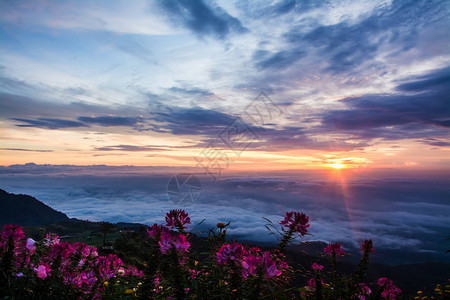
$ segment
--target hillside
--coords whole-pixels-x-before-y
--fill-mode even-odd
[[[31,196],[20,194],[12,194],[0,189],[0,225],[9,224],[15,224],[23,226],[37,226],[55,222],[65,221],[69,220],[67,215],[52,208],[46,205],[37,199]]]

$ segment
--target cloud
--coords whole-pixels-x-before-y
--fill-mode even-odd
[[[202,0],[195,1],[185,0],[181,0],[179,1],[159,1],[158,3],[169,15],[172,21],[176,23],[180,23],[199,36],[211,36],[222,39],[226,38],[231,32],[242,33],[247,31],[247,30],[238,19],[230,15],[222,8],[217,5],[208,5]]]
[[[324,129],[348,132],[369,138],[382,137],[389,139],[416,138],[447,136],[450,125],[450,87],[450,76],[445,75],[449,68],[433,71],[417,80],[398,85],[397,89],[403,93],[379,94],[370,94],[357,97],[346,98],[341,101],[347,105],[348,109],[336,110],[329,110],[323,113],[322,125]]]
[[[77,119],[85,123],[92,124],[109,127],[110,126],[134,126],[143,121],[143,119],[139,117],[133,117],[111,116],[105,116],[91,117],[81,116]]]
[[[28,124],[16,124],[16,126],[21,127],[34,127],[39,128],[56,129],[73,128],[82,127],[86,127],[87,125],[81,122],[76,122],[78,121],[60,119],[52,118],[39,118],[34,120],[17,118],[10,118],[13,120],[22,122]]]
[[[0,150],[14,151],[18,151],[33,152],[53,152],[53,150],[47,150],[31,149],[15,148],[0,148]]]
[[[161,148],[158,146],[148,146],[128,145],[114,145],[116,146],[111,146],[99,147],[95,148],[96,150],[103,151],[128,151],[132,152],[149,151],[159,151],[163,150],[166,151],[170,150],[165,148]]]
[[[450,66],[440,69],[435,70],[427,74],[410,78],[412,81],[401,84],[396,87],[397,91],[408,92],[420,92],[427,91],[435,89],[446,89],[450,83]]]
[[[154,121],[161,123],[158,127],[167,130],[176,135],[211,135],[209,136],[217,135],[236,118],[231,115],[214,110],[199,108],[166,107],[164,112],[155,112],[151,118]]]
[[[366,238],[373,238],[377,251],[387,251],[391,254],[417,252],[423,249],[436,251],[436,255],[416,256],[416,261],[442,258],[442,239],[449,224],[447,216],[450,208],[446,199],[450,196],[447,187],[449,177],[438,174],[417,174],[388,171],[382,175],[369,173],[346,178],[344,194],[342,182],[331,179],[328,173],[317,171],[302,171],[294,175],[284,174],[264,173],[251,177],[222,177],[212,184],[207,177],[198,176],[203,185],[202,196],[196,205],[187,208],[194,224],[206,218],[204,225],[199,230],[205,232],[219,222],[231,222],[229,236],[246,240],[277,243],[264,227],[267,222],[261,217],[267,217],[275,223],[281,219],[285,211],[300,210],[311,216],[313,236],[306,239],[341,242],[348,248],[357,247],[358,242]],[[83,219],[148,223],[164,222],[164,213],[176,207],[167,197],[167,183],[177,171],[153,172],[152,168],[93,166],[58,166],[29,164],[13,167],[17,171],[21,168],[34,171],[12,174],[2,171],[11,167],[0,168],[2,187],[9,192],[17,192],[30,194],[70,216]]]
[[[283,69],[293,65],[296,62],[305,56],[306,52],[300,49],[296,49],[292,50],[284,50],[273,54],[267,51],[261,50],[256,51],[253,57],[256,62],[255,63],[256,67],[261,70],[266,69]]]

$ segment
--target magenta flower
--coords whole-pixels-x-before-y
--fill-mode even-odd
[[[278,222],[285,227],[287,227],[290,231],[298,233],[300,235],[305,235],[308,231],[308,227],[310,227],[309,221],[309,217],[304,214],[305,213],[300,212],[296,212],[290,211],[292,212],[286,212],[286,215],[283,221]]]
[[[324,253],[326,254],[330,254],[338,256],[342,256],[344,253],[344,252],[341,245],[338,243],[332,243],[330,244],[324,248]]]
[[[150,238],[158,238],[161,234],[166,233],[170,232],[169,231],[166,227],[155,223],[150,227],[147,229],[147,233],[148,233]]]
[[[369,296],[372,292],[370,288],[364,283],[359,283],[360,293],[361,294],[357,295],[357,298],[361,300],[365,300],[367,296]]]
[[[365,254],[374,253],[375,251],[372,240],[366,240],[361,244],[360,248],[363,254]]]
[[[232,261],[236,263],[241,260],[244,250],[243,246],[235,242],[231,244],[226,244],[222,246],[219,250],[216,255],[217,255],[218,263],[223,264],[225,264]]]
[[[270,252],[264,252],[263,255],[264,269],[266,278],[270,278],[278,276],[282,274],[282,270],[279,268],[278,267],[277,262],[274,260],[272,260],[272,256]]]
[[[186,237],[182,234],[176,235],[175,237],[168,233],[169,232],[161,234],[161,240],[157,243],[160,245],[160,249],[161,253],[166,254],[167,254],[169,250],[173,247],[181,254],[185,252],[189,252],[190,243],[188,242]]]
[[[180,233],[176,239],[177,240],[172,241],[172,243],[175,248],[178,252],[189,252],[190,243],[187,240],[186,236]]]
[[[166,213],[166,217],[165,218],[166,222],[166,226],[170,227],[171,228],[184,229],[188,228],[184,225],[189,224],[190,224],[190,218],[187,213],[184,210],[180,209],[178,210],[172,210],[168,213]]]
[[[248,277],[249,275],[253,275],[257,273],[258,267],[261,263],[262,258],[254,255],[249,255],[251,256],[244,257],[242,261],[242,265],[243,271],[242,269],[242,274],[244,278]]]
[[[23,231],[21,227],[17,225],[4,225],[0,240],[0,250],[7,247],[9,240],[11,239],[15,247],[16,245],[17,247],[18,242],[24,238],[25,236]]]
[[[312,265],[312,269],[317,270],[323,270],[323,266],[316,263],[313,263]]]

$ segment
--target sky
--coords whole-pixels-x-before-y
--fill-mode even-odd
[[[229,233],[234,237],[263,242],[275,242],[264,227],[266,217],[276,222],[289,210],[301,210],[310,216],[312,240],[343,243],[345,249],[358,249],[358,243],[365,238],[373,239],[381,263],[423,262],[449,260],[443,253],[448,247],[450,179],[450,1],[292,1],[209,1],[205,0],[151,1],[0,1],[0,187],[8,192],[29,194],[71,217],[96,221],[153,223],[163,221],[165,211],[178,207],[170,200],[169,187],[174,175],[181,173],[195,174],[201,183],[201,194],[194,206],[186,207],[194,223],[206,219],[201,230],[220,222],[231,222]]]
[[[62,165],[124,165],[185,168],[200,168],[212,176],[227,172],[311,169],[367,169],[444,170],[449,168],[450,83],[450,3],[445,1],[186,1],[10,1],[0,0],[0,166],[31,163]]]

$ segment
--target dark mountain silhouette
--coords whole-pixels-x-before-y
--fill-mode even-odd
[[[6,224],[15,224],[23,226],[37,226],[55,222],[70,220],[67,215],[52,208],[46,205],[32,196],[21,194],[12,194],[0,189],[0,225],[2,226]]]

